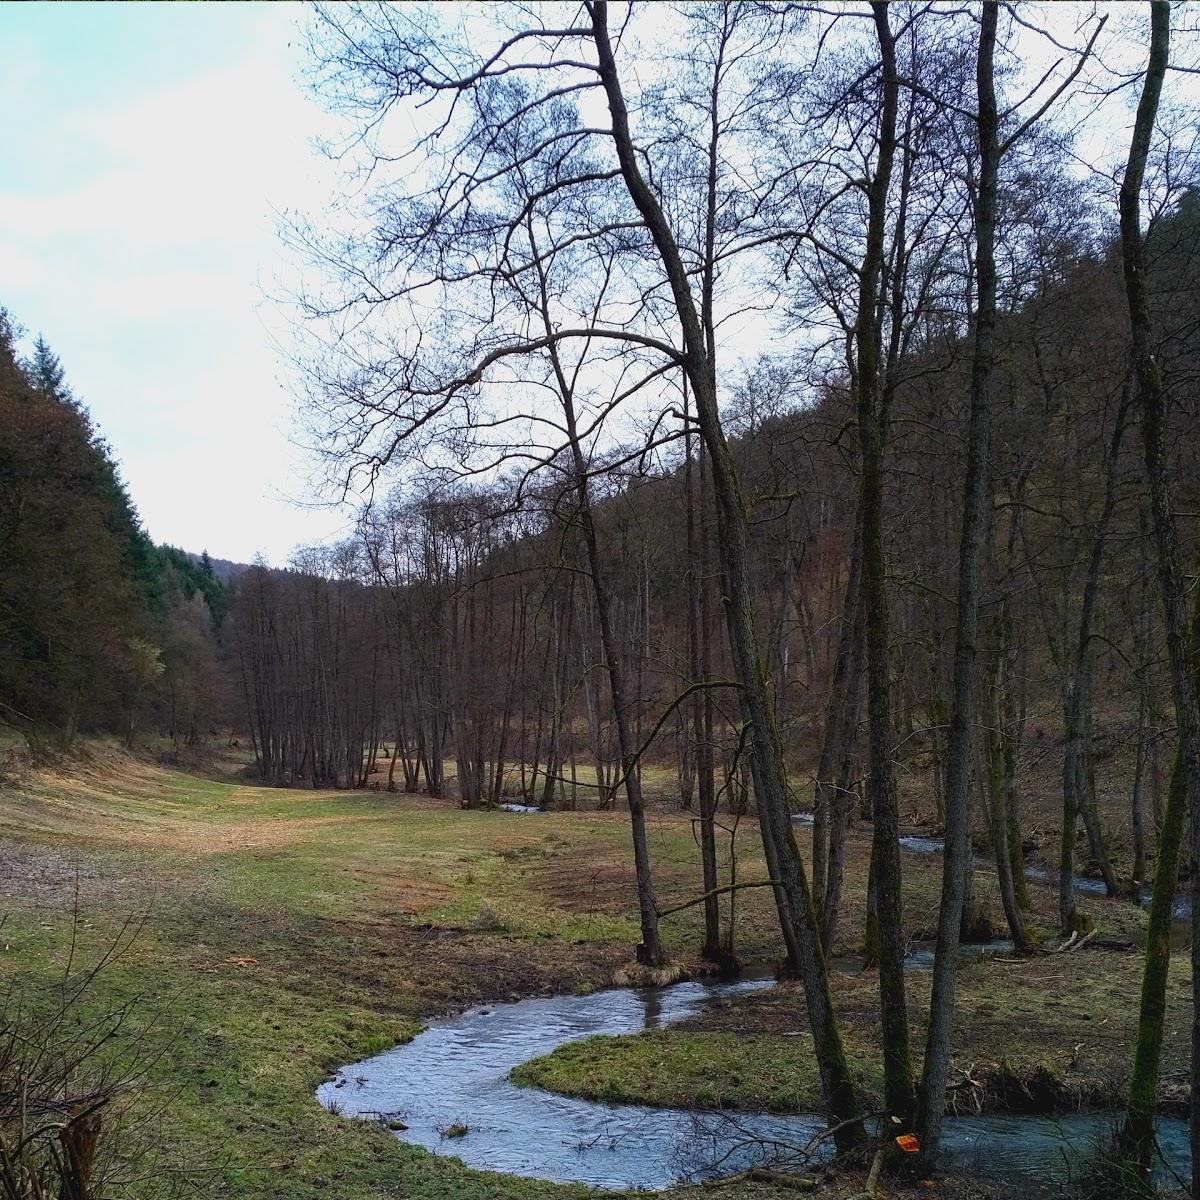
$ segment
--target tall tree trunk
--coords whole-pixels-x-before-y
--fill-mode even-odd
[[[839,743],[839,756],[835,761],[835,769],[828,844],[828,861],[824,902],[821,915],[823,944],[827,949],[833,945],[836,937],[844,879],[848,832],[852,816],[862,802],[853,787],[857,756],[857,730],[860,712],[865,644],[865,610],[860,600],[854,619],[855,623],[845,705],[845,736]]]
[[[1076,906],[1073,882],[1074,872],[1074,854],[1078,817],[1079,773],[1077,740],[1068,732],[1064,753],[1059,863],[1057,886],[1060,932],[1064,937],[1082,929]],[[1070,713],[1072,702],[1068,697],[1065,710]],[[1069,715],[1066,724],[1071,724]]]
[[[697,438],[697,451],[699,522],[699,669],[702,680],[713,680],[713,634],[711,609],[712,547],[711,511],[709,477],[703,439]],[[701,819],[702,853],[709,858],[708,872],[716,879],[716,817],[719,800],[716,778],[715,698],[713,690],[707,688],[702,695],[702,736],[697,748],[697,763]],[[736,966],[736,907],[738,892],[730,892],[728,899],[726,928],[721,945],[722,960],[729,966]],[[731,834],[729,858],[729,883],[736,883],[735,852]]]
[[[715,833],[715,782],[712,769],[712,752],[705,724],[705,703],[712,699],[707,691],[695,694],[691,703],[693,758],[699,793],[699,823],[702,871],[704,930],[700,954],[709,961],[720,962],[723,957],[719,898],[716,894],[718,875]],[[708,642],[705,565],[700,540],[703,535],[703,520],[697,520],[704,499],[702,473],[700,489],[696,487],[693,462],[693,440],[685,379],[685,457],[686,529],[688,560],[688,630],[690,671],[693,683],[708,682]]]
[[[1092,856],[1099,866],[1110,897],[1119,891],[1107,854],[1093,800],[1090,772],[1090,699],[1091,695],[1093,620],[1099,594],[1108,530],[1116,504],[1116,489],[1120,450],[1133,389],[1126,383],[1105,460],[1105,494],[1089,557],[1080,609],[1079,622],[1066,693],[1064,766],[1063,771],[1063,825],[1060,849],[1060,921],[1064,937],[1079,928],[1072,892],[1073,853],[1076,815],[1083,817]]]
[[[1154,353],[1139,199],[1169,53],[1170,7],[1168,0],[1152,0],[1150,53],[1119,198],[1123,268],[1130,322],[1132,354],[1159,573],[1159,584],[1179,743],[1170,792],[1178,791],[1177,804],[1188,815],[1191,862],[1200,861],[1200,710],[1197,706],[1197,683],[1189,662],[1187,620],[1179,538],[1173,509],[1167,453],[1166,391],[1160,365]],[[1160,996],[1165,985],[1166,967],[1161,928],[1153,944],[1148,943],[1146,976],[1154,978],[1144,984],[1134,1081],[1129,1114],[1130,1135],[1144,1162],[1152,1135],[1152,1111],[1162,1019]],[[1193,993],[1190,1142],[1193,1163],[1200,1163],[1200,905],[1193,880],[1191,959]],[[1160,890],[1158,875],[1166,875],[1171,840],[1169,795],[1153,903],[1168,908],[1174,897],[1167,897],[1167,878]],[[1192,1174],[1191,1195],[1200,1198],[1200,1172]]]
[[[1014,646],[1011,671],[1005,692],[1003,716],[1006,730],[1005,755],[1006,800],[1005,804],[1007,849],[1015,898],[1023,913],[1031,907],[1028,879],[1026,873],[1017,781],[1024,726],[1023,672],[1020,665],[1022,660],[1019,648]]]
[[[1150,677],[1152,666],[1152,621],[1151,616],[1152,594],[1150,571],[1146,553],[1148,530],[1147,514],[1143,508],[1139,513],[1139,572],[1141,585],[1136,623],[1138,705],[1135,777],[1131,794],[1131,823],[1133,834],[1132,886],[1136,890],[1142,886],[1146,877],[1146,842],[1144,822],[1147,779],[1153,769],[1150,752],[1150,743],[1152,735]]]
[[[957,960],[966,875],[970,865],[969,801],[973,698],[977,648],[980,568],[987,518],[990,439],[990,392],[996,308],[995,232],[999,158],[998,119],[994,80],[994,58],[999,6],[986,3],[981,10],[977,67],[979,174],[975,203],[977,297],[967,440],[967,458],[959,559],[955,645],[946,785],[947,822],[941,894],[928,1027],[917,1123],[922,1167],[929,1167],[936,1156],[944,1108],[954,1019]]]
[[[1181,756],[1177,755],[1171,772],[1148,918],[1138,1021],[1126,1111],[1118,1140],[1118,1161],[1133,1166],[1141,1183],[1149,1184],[1154,1148],[1154,1116],[1157,1103],[1162,1041],[1166,1014],[1166,994],[1171,952],[1170,942],[1179,871],[1178,865],[1185,818],[1184,775]]]
[[[630,819],[642,941],[637,950],[638,961],[654,967],[666,963],[666,954],[660,938],[658,910],[654,889],[639,765],[639,749],[631,723],[623,664],[613,624],[613,604],[606,563],[602,557],[591,504],[588,468],[579,434],[573,390],[555,344],[551,343],[550,355],[563,409],[571,455],[579,523],[582,530],[600,636],[601,648],[608,675],[624,787]],[[552,328],[547,280],[539,257],[540,315],[548,333]],[[597,776],[603,793],[610,790],[600,778],[600,763]]]
[[[602,559],[591,509],[587,470],[579,439],[573,404],[565,374],[561,373],[560,381],[574,465],[576,493],[600,631],[602,650],[608,674],[624,786],[630,818],[642,939],[638,952],[639,960],[656,967],[666,962],[666,956],[659,934],[657,905],[653,888],[652,868],[646,831],[644,804],[638,767],[637,745],[630,725],[623,666],[612,623],[612,605],[605,565]]]
[[[994,648],[993,668],[987,690],[986,748],[988,809],[990,836],[997,873],[998,888],[1010,933],[1017,954],[1029,954],[1032,949],[1015,886],[1013,865],[1009,845],[1008,799],[1011,789],[1009,772],[1015,764],[1008,747],[1012,735],[1007,723],[1009,708],[1008,694],[1015,651],[1012,645],[1011,626],[1005,601],[1003,614],[998,622],[998,643]]]
[[[1130,796],[1131,836],[1132,840],[1132,861],[1129,887],[1131,896],[1137,897],[1145,881],[1147,859],[1144,820],[1144,800],[1146,769],[1147,706],[1144,695],[1139,697],[1135,757],[1135,774]]]
[[[1126,1113],[1118,1139],[1118,1163],[1133,1167],[1138,1184],[1149,1185],[1154,1149],[1154,1114],[1156,1109],[1171,949],[1171,936],[1179,876],[1179,856],[1186,814],[1185,787],[1181,742],[1172,767],[1160,835],[1147,930],[1139,1015]],[[1200,591],[1194,601],[1189,642],[1190,668],[1195,687],[1200,691]]]
[[[1085,733],[1081,763],[1083,780],[1080,795],[1080,810],[1088,840],[1092,860],[1097,866],[1109,897],[1118,897],[1121,893],[1121,888],[1111,864],[1099,818],[1096,799],[1095,758],[1091,715],[1089,711],[1085,720]]]
[[[840,903],[842,863],[850,806],[842,764],[850,759],[858,721],[864,620],[861,597],[861,497],[855,515],[846,586],[824,727],[815,780],[813,842],[814,893],[822,913],[822,942],[827,952],[832,946]]]
[[[885,218],[895,148],[898,89],[894,46],[885,3],[874,0],[872,8],[882,64],[883,95],[875,172],[868,188],[869,213],[865,253],[861,268],[855,336],[856,363],[852,385],[856,394],[859,442],[862,456],[861,490],[862,534],[862,600],[865,611],[868,694],[869,793],[873,817],[871,862],[878,936],[878,955],[885,1098],[889,1118],[899,1120],[902,1133],[911,1125],[914,1096],[904,973],[903,901],[896,784],[892,756],[889,603],[884,535],[884,463],[886,417],[883,412],[880,372],[880,334],[877,311],[884,261]]]
[[[803,978],[807,1009],[827,1110],[835,1125],[838,1149],[850,1150],[865,1139],[860,1106],[849,1071],[831,995],[815,906],[791,823],[786,772],[754,626],[753,597],[748,552],[748,515],[718,409],[714,363],[695,307],[689,276],[662,208],[642,174],[608,31],[606,0],[587,0],[597,52],[599,76],[607,97],[615,149],[625,184],[653,239],[673,294],[685,346],[683,362],[696,400],[698,418],[710,460],[729,639],[739,686],[742,712],[749,728],[750,757],[766,865],[776,883],[775,900],[790,965]],[[710,207],[715,163],[710,154]]]

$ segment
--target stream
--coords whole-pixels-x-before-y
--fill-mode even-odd
[[[769,978],[745,978],[730,982],[686,982],[662,989],[615,988],[582,996],[553,996],[473,1009],[432,1024],[409,1043],[340,1070],[317,1089],[317,1100],[338,1115],[386,1122],[398,1138],[479,1169],[613,1190],[648,1190],[735,1173],[753,1165],[777,1161],[807,1144],[826,1124],[819,1114],[726,1113],[595,1102],[513,1085],[508,1076],[514,1067],[569,1042],[597,1035],[629,1034],[676,1025],[709,1004],[774,985]],[[1053,1115],[995,1115],[945,1118],[942,1155],[948,1167],[981,1177],[1021,1185],[1066,1183],[1079,1175],[1089,1153],[1112,1132],[1113,1113],[1094,1112]],[[1163,1176],[1191,1176],[1187,1121],[1163,1116],[1157,1121]],[[913,834],[900,839],[906,850],[918,854],[941,853],[942,839]],[[916,971],[932,966],[932,945],[917,943],[910,948],[905,964]],[[963,957],[1012,949],[1008,941],[961,947]],[[1047,868],[1028,867],[1031,879],[1054,884],[1056,877]],[[1104,892],[1101,882],[1076,875],[1077,890]],[[834,965],[853,969],[852,955]],[[811,815],[798,814],[796,823],[811,824]],[[511,806],[513,812],[534,812],[533,807]]]
[[[440,1155],[454,1155],[473,1168],[618,1190],[654,1189],[734,1172],[776,1158],[781,1148],[804,1146],[825,1123],[818,1114],[723,1113],[594,1102],[512,1085],[507,1076],[516,1065],[572,1041],[595,1035],[627,1034],[674,1025],[710,1003],[773,985],[770,979],[745,979],[733,982],[686,982],[662,989],[613,989],[582,996],[554,996],[474,1009],[433,1024],[407,1044],[341,1070],[317,1090],[318,1101],[340,1115],[402,1124],[395,1136]],[[1057,1183],[1072,1179],[1091,1148],[1110,1131],[1112,1116],[1104,1113],[1077,1113],[1058,1116],[1005,1115],[946,1118],[943,1143],[947,1165],[984,1177],[1018,1183]],[[1160,1147],[1171,1170],[1184,1177],[1188,1171],[1188,1129],[1183,1119],[1159,1120]],[[445,1136],[457,1124],[468,1128],[463,1136]]]
[[[904,849],[920,856],[941,855],[944,849],[944,838],[923,833],[915,833],[899,837],[899,844]],[[1052,888],[1058,888],[1059,875],[1057,870],[1044,864],[1025,862],[1025,875],[1028,880]],[[1071,876],[1071,889],[1082,894],[1105,896],[1108,891],[1102,879],[1076,873]],[[1177,896],[1173,905],[1173,919],[1177,924],[1189,920],[1191,912],[1191,898],[1186,886]],[[976,868],[994,870],[995,866],[993,860],[984,855],[974,854],[973,859]],[[1151,897],[1150,884],[1144,884],[1137,900],[1141,907],[1148,909]],[[793,823],[800,826],[813,826],[812,813],[799,813],[792,816]]]

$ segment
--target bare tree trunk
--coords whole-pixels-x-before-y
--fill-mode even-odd
[[[569,437],[573,454],[579,513],[589,565],[604,657],[608,674],[624,784],[630,817],[642,938],[638,953],[639,960],[653,966],[661,965],[667,960],[659,935],[657,905],[653,889],[651,862],[645,824],[644,805],[638,769],[637,748],[630,725],[623,668],[612,625],[611,600],[592,515],[587,483],[587,470],[578,436],[573,405],[564,374],[559,382],[565,389],[563,395]]]
[[[642,941],[637,950],[637,960],[653,967],[664,964],[667,956],[660,940],[658,910],[654,890],[639,767],[638,745],[630,723],[623,663],[613,627],[612,600],[606,567],[601,554],[592,510],[587,468],[577,424],[573,391],[555,344],[551,342],[550,355],[560,395],[572,459],[574,486],[600,632],[601,647],[607,671],[621,763],[621,772],[629,810]],[[546,278],[538,258],[541,316],[548,333],[552,328]]]
[[[861,269],[855,337],[855,389],[862,464],[860,503],[862,516],[862,601],[865,612],[868,695],[869,769],[868,788],[873,815],[871,865],[875,900],[885,1095],[888,1117],[899,1121],[902,1133],[911,1126],[914,1098],[904,973],[903,896],[898,824],[898,803],[892,753],[889,603],[884,532],[884,463],[886,416],[883,410],[880,374],[880,333],[876,315],[884,260],[885,217],[896,139],[898,85],[894,44],[885,4],[877,0],[871,4],[882,63],[883,96],[875,171],[868,188],[869,215],[865,254]]]
[[[839,719],[841,726],[833,743],[828,788],[829,821],[825,888],[821,912],[821,941],[828,952],[836,940],[844,875],[848,831],[852,816],[859,798],[852,790],[857,750],[857,733],[860,715],[865,644],[865,613],[860,594],[854,611],[848,616],[852,623],[849,633],[850,642],[844,692]]]
[[[1108,530],[1116,502],[1116,487],[1120,450],[1132,391],[1125,386],[1105,462],[1105,496],[1092,543],[1081,602],[1078,630],[1066,695],[1064,764],[1063,771],[1063,826],[1060,850],[1060,921],[1064,937],[1078,928],[1071,881],[1076,814],[1083,817],[1091,852],[1100,867],[1109,895],[1116,895],[1119,891],[1107,854],[1091,794],[1089,767],[1093,618],[1098,599]]]
[[[1146,880],[1146,842],[1144,822],[1147,777],[1154,770],[1150,755],[1151,723],[1150,674],[1152,667],[1151,577],[1146,552],[1148,533],[1146,512],[1143,508],[1139,513],[1139,574],[1141,583],[1136,627],[1138,702],[1135,775],[1131,795],[1131,821],[1133,836],[1132,886],[1136,892]]]
[[[702,691],[694,697],[691,705],[693,729],[694,763],[699,785],[699,817],[704,907],[704,932],[701,949],[702,958],[718,962],[723,959],[719,898],[715,893],[718,883],[715,825],[715,781],[713,775],[710,730],[706,730],[705,707],[707,701],[711,722],[711,694]],[[687,512],[686,525],[688,560],[688,627],[690,668],[693,683],[709,681],[707,605],[704,594],[707,586],[705,556],[702,552],[703,521],[697,522],[698,510],[704,505],[703,462],[700,463],[701,485],[698,498],[693,475],[692,434],[685,379],[685,420],[689,422],[685,432],[685,481]]]
[[[741,707],[749,728],[751,762],[766,864],[772,878],[778,880],[774,895],[790,964],[804,980],[806,1002],[826,1106],[836,1128],[835,1141],[843,1152],[862,1143],[865,1133],[832,1002],[816,911],[790,819],[787,777],[754,627],[753,604],[748,557],[748,519],[734,465],[721,423],[715,385],[715,363],[695,308],[689,277],[662,209],[641,172],[608,31],[606,0],[588,0],[600,78],[607,97],[615,149],[626,186],[654,241],[672,291],[686,349],[685,363],[711,465],[729,638],[740,689]],[[715,201],[711,182],[716,162],[710,154],[710,207]]]
[[[981,10],[977,68],[979,173],[975,199],[977,293],[964,496],[959,561],[954,664],[946,784],[947,822],[941,895],[926,1046],[917,1120],[921,1165],[928,1169],[936,1157],[944,1108],[954,1018],[957,959],[966,875],[970,867],[969,795],[973,704],[982,546],[987,519],[990,442],[990,394],[996,307],[995,237],[998,172],[1000,153],[993,63],[999,11],[997,4],[985,4]]]
[[[848,571],[821,747],[816,770],[814,798],[813,855],[814,895],[822,910],[822,941],[828,951],[835,931],[841,880],[832,880],[831,867],[838,835],[839,811],[849,814],[849,806],[838,767],[848,758],[847,747],[853,742],[858,720],[858,686],[855,675],[861,671],[863,621],[861,615],[861,500],[855,514]],[[843,821],[841,837],[845,837]]]
[[[1021,656],[1019,649],[1014,646],[1012,668],[1005,693],[1004,717],[1006,733],[1005,745],[1006,811],[1006,843],[1014,894],[1018,905],[1023,912],[1030,908],[1031,903],[1025,865],[1023,837],[1021,828],[1017,779],[1024,725],[1023,673],[1020,668]],[[1018,700],[1019,688],[1022,696]]]
[[[1096,801],[1095,760],[1090,711],[1085,718],[1085,731],[1081,763],[1083,779],[1080,797],[1080,808],[1092,858],[1099,869],[1108,897],[1118,897],[1122,892],[1111,864],[1100,823]]]
[[[935,822],[938,828],[944,829],[946,820],[945,783],[945,728],[947,720],[944,702],[936,690],[930,702],[929,709],[931,727],[931,772],[933,779]],[[930,673],[935,690],[940,687],[940,672],[937,668],[938,654],[935,649],[930,655],[933,668]]]
[[[1010,933],[1017,954],[1029,954],[1032,948],[1014,884],[1014,872],[1009,846],[1008,798],[1011,788],[1008,773],[1013,762],[1007,746],[1011,736],[1007,726],[1008,695],[1014,650],[1011,643],[1011,626],[1006,611],[998,622],[1000,637],[994,652],[993,668],[987,691],[987,749],[988,807],[990,838],[997,871],[998,888]]]
[[[1135,774],[1130,796],[1131,835],[1132,839],[1132,858],[1130,882],[1130,893],[1136,897],[1145,880],[1147,860],[1145,832],[1143,819],[1146,766],[1147,705],[1144,695],[1139,695],[1135,757]]]
[[[1074,849],[1078,817],[1078,750],[1075,739],[1068,733],[1064,756],[1062,798],[1063,796],[1059,853],[1059,868],[1057,884],[1060,932],[1065,936],[1078,930],[1079,924],[1073,884],[1074,866]],[[1065,711],[1070,712],[1072,702],[1068,699]]]

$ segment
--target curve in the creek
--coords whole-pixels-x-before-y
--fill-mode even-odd
[[[558,996],[474,1009],[430,1026],[409,1043],[342,1070],[318,1089],[317,1099],[329,1109],[347,1116],[386,1121],[401,1139],[480,1169],[621,1190],[662,1188],[683,1181],[730,1173],[777,1157],[782,1148],[804,1146],[825,1123],[818,1114],[706,1113],[691,1110],[605,1104],[514,1086],[508,1075],[517,1064],[574,1040],[600,1034],[627,1034],[674,1024],[713,1000],[769,986],[770,979],[725,983],[683,983],[659,990],[614,989],[583,996]],[[1073,1114],[1062,1116],[993,1116],[946,1119],[943,1149],[954,1166],[998,1180],[1051,1182],[1066,1178],[1111,1128],[1109,1114]],[[1158,1131],[1165,1160],[1180,1176],[1188,1173],[1188,1130],[1183,1120],[1162,1119]]]

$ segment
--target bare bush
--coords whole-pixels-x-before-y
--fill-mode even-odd
[[[77,970],[74,938],[61,979],[43,986],[12,986],[4,996],[0,1010],[0,1200],[102,1200],[127,1193],[136,1180],[142,1195],[162,1195],[180,1179],[172,1173],[149,1168],[153,1148],[145,1135],[150,1123],[134,1114],[133,1099],[145,1093],[148,1069],[162,1052],[153,1045],[148,1028],[134,1019],[135,1000],[111,1005],[101,1002],[96,979],[131,946],[141,926],[131,920],[93,966]]]

